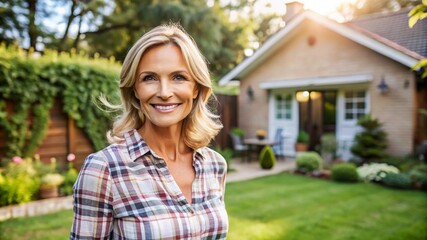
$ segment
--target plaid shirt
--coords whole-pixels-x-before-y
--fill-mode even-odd
[[[125,135],[121,143],[113,144],[106,148],[89,156],[85,162],[74,186],[74,220],[69,239],[225,239],[228,231],[228,219],[224,203],[224,191],[225,185],[226,163],[223,157],[214,151],[206,147],[193,151],[193,164],[196,174],[192,187],[192,205],[188,202],[170,173],[164,160],[154,153],[140,136],[137,131],[133,130]]]

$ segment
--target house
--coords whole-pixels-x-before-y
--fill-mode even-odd
[[[272,137],[278,128],[283,128],[285,133],[284,148],[287,156],[295,156],[294,144],[299,130],[303,129],[309,132],[311,137],[310,148],[314,149],[320,142],[320,137],[326,133],[335,133],[339,146],[339,155],[346,160],[352,156],[350,150],[355,134],[360,130],[356,123],[358,118],[368,113],[383,122],[383,128],[388,134],[388,153],[395,155],[405,155],[414,151],[414,147],[427,137],[418,110],[427,107],[427,80],[420,77],[423,68],[412,72],[411,67],[427,55],[427,21],[420,21],[411,30],[408,26],[408,10],[385,14],[376,14],[348,22],[341,23],[307,10],[302,10],[302,6],[295,1],[287,6],[289,12],[296,13],[284,27],[266,41],[252,56],[245,59],[220,80],[220,85],[224,85],[236,80],[240,81],[240,93],[238,97],[238,125],[250,136],[254,136],[257,129],[266,129]]]

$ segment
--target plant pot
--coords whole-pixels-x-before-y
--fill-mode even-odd
[[[295,150],[298,152],[306,152],[308,149],[308,144],[306,143],[296,143],[295,146]]]
[[[59,194],[58,187],[41,187],[39,191],[39,196],[41,199],[54,198],[59,197]]]
[[[259,141],[260,139],[260,141],[265,139],[265,136],[256,136]]]

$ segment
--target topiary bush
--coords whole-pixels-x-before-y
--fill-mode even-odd
[[[357,169],[355,165],[351,163],[340,163],[334,165],[331,170],[331,177],[334,181],[343,182],[357,182],[358,180],[358,176]]]
[[[363,130],[357,134],[354,139],[355,141],[354,145],[350,149],[353,154],[359,158],[363,163],[367,163],[377,161],[382,159],[386,157],[387,155],[385,151],[387,147],[387,134],[382,128],[382,123],[377,119],[372,118],[369,114],[358,120],[357,125],[363,128]]]
[[[265,146],[261,151],[259,158],[260,165],[262,169],[269,169],[273,168],[276,162],[275,156],[272,147],[268,146]]]
[[[297,169],[300,171],[307,172],[311,172],[315,170],[320,169],[322,166],[323,159],[321,157],[317,152],[309,151],[311,152],[307,152],[301,153],[296,157],[296,161]]]
[[[389,172],[386,175],[382,180],[382,184],[384,184],[384,185],[392,188],[405,189],[410,189],[411,187],[411,180],[409,176],[405,174]]]

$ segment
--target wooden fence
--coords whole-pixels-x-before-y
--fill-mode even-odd
[[[223,125],[223,129],[220,132],[216,137],[212,145],[217,146],[223,148],[232,148],[231,138],[229,137],[229,133],[231,129],[237,126],[238,121],[237,100],[237,96],[225,95],[216,95],[218,100],[218,104],[217,113],[221,116],[221,120]]]
[[[62,103],[60,100],[56,100],[50,112],[49,126],[45,137],[41,144],[35,152],[40,155],[41,160],[46,163],[49,163],[52,157],[56,158],[58,163],[61,167],[65,166],[67,162],[66,158],[69,153],[72,153],[76,155],[75,165],[80,166],[88,154],[94,151],[93,150],[92,144],[83,131],[75,126],[75,122],[64,113],[62,109]],[[0,128],[0,159],[4,157],[4,147],[7,140],[3,131]],[[27,123],[31,124],[30,119]]]
[[[56,158],[60,166],[65,166],[67,161],[66,160],[68,154],[71,153],[75,154],[76,158],[74,165],[79,168],[87,156],[94,151],[94,149],[90,141],[84,132],[75,125],[75,121],[67,116],[62,109],[62,102],[58,99],[51,110],[48,130],[46,136],[36,152],[36,153],[40,155],[42,161],[48,163],[52,157]],[[212,145],[224,148],[232,146],[228,134],[231,128],[235,127],[237,124],[237,100],[236,96],[217,95],[218,101],[218,114],[220,114],[224,127],[216,138]],[[0,159],[4,158],[4,147],[7,140],[3,130],[0,128]],[[28,124],[32,124],[30,120]]]

